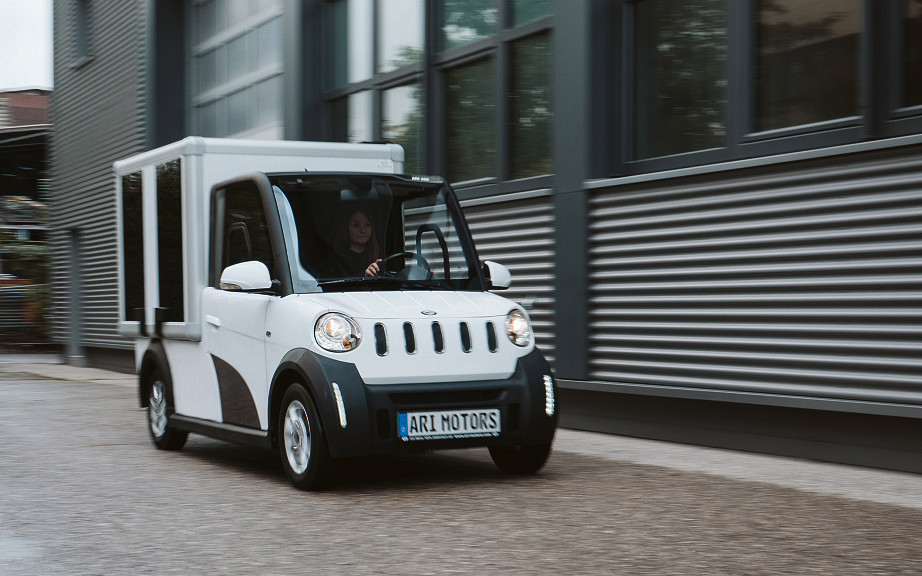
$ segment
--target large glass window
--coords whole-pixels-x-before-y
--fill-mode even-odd
[[[362,81],[371,78],[373,73],[373,40],[374,36],[373,21],[373,0],[339,0],[332,5],[334,41],[332,53],[333,61],[332,83],[334,87],[341,87],[350,83]]]
[[[372,91],[361,91],[338,100],[333,103],[333,140],[343,142],[364,142],[373,141]]]
[[[410,173],[418,173],[423,171],[422,160],[422,153],[423,121],[421,85],[417,83],[406,85],[382,91],[382,137],[386,140],[400,144],[405,150],[405,172]]]
[[[379,0],[377,34],[378,41],[377,54],[377,72],[388,72],[421,61],[423,52],[425,32],[425,5],[423,0]]]
[[[462,46],[487,38],[496,33],[498,25],[498,15],[497,0],[440,0],[440,15],[441,49],[445,50]]]
[[[510,7],[512,14],[512,25],[518,25],[530,22],[548,16],[552,13],[552,0],[513,0]]]
[[[863,0],[839,0],[832,2],[793,0],[758,0],[756,131],[763,131],[814,123],[859,115],[859,84],[860,42]]]
[[[612,51],[593,54],[611,58],[611,68],[624,71],[610,87],[617,99],[626,87],[625,107],[612,117],[611,132],[613,174],[676,168],[701,163],[784,153],[852,143],[867,139],[919,133],[922,119],[917,107],[922,106],[922,0],[757,0],[742,2],[726,0],[620,0],[611,13],[613,31],[627,30],[627,44],[620,44],[614,32]],[[631,66],[621,67],[624,54]]]
[[[635,158],[651,158],[724,146],[726,130],[727,50],[727,26],[723,0],[646,0],[636,5],[634,25],[635,58],[634,63],[635,93],[634,136]]]
[[[552,121],[551,106],[550,42],[548,34],[539,34],[512,44],[512,61],[509,112],[511,178],[520,178],[548,174],[553,172],[551,164],[551,125]]]
[[[446,150],[448,179],[455,182],[495,176],[496,145],[494,128],[496,103],[494,89],[493,60],[487,59],[476,63],[451,69],[446,72],[447,96],[447,123]]]
[[[243,0],[207,0],[193,5],[192,60],[192,95],[194,132],[202,136],[274,138],[282,138],[283,106],[281,94],[283,32],[281,0],[258,2]]]
[[[904,31],[905,36],[904,45],[904,72],[905,76],[902,106],[905,107],[922,105],[922,3],[918,0],[904,0],[905,4]]]
[[[406,172],[442,174],[456,182],[486,179],[507,180],[549,175],[553,172],[551,160],[552,91],[551,78],[552,0],[331,0],[323,3],[332,34],[327,55],[325,138],[341,141],[385,140],[401,144],[405,151]],[[432,94],[444,99],[438,102],[426,101]],[[426,31],[429,22],[436,26],[429,36]],[[425,141],[436,135],[438,142]]]

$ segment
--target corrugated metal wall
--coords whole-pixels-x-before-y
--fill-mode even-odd
[[[915,404],[922,402],[922,148],[914,147],[684,178],[658,179],[593,190],[590,201],[590,374],[593,381]]]
[[[77,54],[75,2],[55,2],[54,9],[55,45],[54,49],[55,83],[52,105],[53,134],[51,139],[53,230],[52,238],[53,306],[52,333],[60,343],[67,340],[72,287],[80,286],[81,341],[83,345],[128,348],[131,343],[116,334],[117,309],[115,201],[113,188],[112,161],[145,150],[145,124],[144,107],[148,61],[145,56],[146,28],[146,1],[95,0],[88,3],[90,58],[80,62]],[[71,278],[71,232],[76,232],[80,248],[79,279]]]
[[[554,322],[555,300],[555,245],[554,238],[555,220],[549,190],[469,200],[461,202],[481,260],[493,260],[506,266],[512,274],[512,284],[509,289],[497,293],[525,306],[532,320],[537,344],[553,366],[555,351],[555,329]]]

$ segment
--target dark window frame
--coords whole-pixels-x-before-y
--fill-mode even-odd
[[[728,50],[726,133],[726,146],[661,157],[640,159],[633,158],[634,71],[633,66],[635,51],[632,31],[635,6],[643,0],[621,0],[611,15],[611,29],[618,30],[620,39],[612,43],[610,69],[614,71],[611,91],[622,94],[609,129],[610,163],[608,175],[618,176],[640,174],[849,144],[871,139],[880,139],[922,132],[922,106],[899,108],[896,101],[899,96],[903,43],[902,0],[864,0],[862,7],[858,70],[859,111],[861,115],[762,132],[755,132],[757,23],[756,0],[740,2],[725,0]]]
[[[511,52],[513,43],[539,34],[548,34],[551,44],[552,55],[549,64],[552,81],[549,90],[554,91],[553,51],[555,39],[553,14],[513,27],[511,1],[497,0],[498,18],[497,32],[492,36],[461,46],[439,51],[439,2],[431,0],[425,4],[425,44],[422,61],[384,73],[375,72],[371,78],[335,88],[332,54],[324,54],[322,67],[323,97],[321,133],[323,139],[334,139],[334,110],[337,101],[366,90],[372,93],[373,141],[382,141],[382,93],[389,89],[418,82],[424,94],[422,158],[418,162],[423,173],[445,174],[448,160],[445,156],[445,140],[447,132],[446,77],[450,70],[486,58],[494,58],[494,72],[496,113],[493,122],[497,153],[493,176],[460,184],[465,198],[500,192],[524,190],[551,186],[553,174],[511,180],[511,149],[508,125],[510,106],[508,93],[511,82]],[[327,24],[332,22],[334,0],[324,0],[321,17]],[[333,26],[324,26],[323,41],[324,46],[335,46]],[[377,62],[378,41],[374,37],[371,57]],[[375,23],[378,19],[378,5],[376,1],[371,17]],[[552,144],[548,151],[552,164],[554,159]]]

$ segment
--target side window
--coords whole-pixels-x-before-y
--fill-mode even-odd
[[[143,209],[141,177],[141,172],[135,172],[121,177],[122,206],[123,276],[123,293],[124,303],[123,318],[127,321],[136,320],[136,310],[143,311],[145,306],[144,281]]]
[[[185,322],[184,274],[183,263],[184,243],[182,223],[182,163],[177,159],[156,166],[157,221],[159,287],[160,297],[159,306],[165,309],[163,321],[176,322]]]
[[[275,272],[273,255],[267,222],[259,190],[254,183],[245,182],[217,191],[215,199],[215,224],[214,231],[215,261],[218,265],[212,284],[215,285],[223,269],[237,263],[254,260],[262,262],[267,266],[271,275]]]

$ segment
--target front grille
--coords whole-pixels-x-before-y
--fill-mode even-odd
[[[452,338],[446,339],[446,335],[450,335],[452,331],[459,335],[460,350],[464,353],[472,353],[477,346],[484,346],[483,341],[473,337],[475,333],[486,334],[486,349],[491,353],[497,353],[499,348],[496,328],[493,322],[489,321],[479,324],[466,321],[461,321],[456,324],[436,321],[431,323],[432,345],[435,352],[440,354],[446,351],[447,342],[457,342],[452,346],[457,346],[459,342]],[[389,341],[388,330],[383,323],[379,322],[373,325],[373,333],[376,353],[380,356],[385,356],[394,351],[399,351],[401,345]],[[403,334],[403,348],[409,356],[418,352],[417,328],[411,321],[403,322],[402,327],[392,326],[392,333]]]

